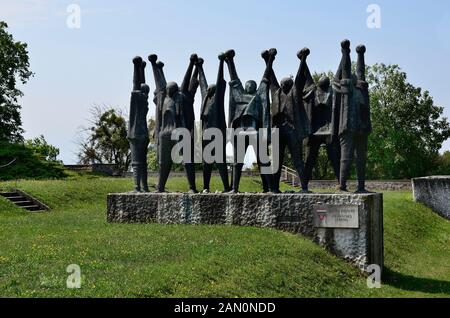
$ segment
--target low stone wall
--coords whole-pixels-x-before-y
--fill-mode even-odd
[[[411,191],[412,187],[411,186],[411,181],[366,181],[366,189],[370,191]],[[338,183],[337,181],[318,180],[316,181],[310,181],[310,189],[335,189]],[[357,189],[357,181],[349,181],[348,184],[349,189]]]
[[[217,225],[222,224],[244,226],[269,227],[300,234],[310,238],[339,257],[350,261],[362,269],[371,264],[383,265],[383,199],[382,194],[266,194],[188,194],[174,193],[170,194],[148,193],[142,194],[127,193],[108,195],[107,204],[107,218],[109,222],[135,223],[188,224],[208,224]]]
[[[450,220],[450,176],[438,176],[434,177],[417,178],[412,180],[413,188],[413,192],[415,201],[422,203],[433,209],[435,211],[441,216]]]

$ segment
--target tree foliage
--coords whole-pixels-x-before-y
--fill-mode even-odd
[[[120,169],[127,171],[131,163],[130,147],[127,138],[127,123],[125,118],[120,111],[113,108],[107,108],[94,106],[91,112],[92,116],[91,125],[88,129],[84,129],[86,133],[83,139],[79,142],[80,146],[80,150],[78,155],[80,163],[85,164],[97,163],[108,164],[114,164]]]
[[[32,139],[30,139],[25,141],[25,147],[26,147],[34,152],[35,156],[44,161],[53,162],[58,162],[57,158],[60,154],[60,150],[54,146],[49,144],[45,139],[43,135]]]
[[[24,95],[16,86],[18,80],[24,85],[33,74],[29,68],[29,59],[28,55],[27,44],[15,41],[12,35],[7,32],[8,25],[4,22],[0,21],[0,141],[19,142],[23,140],[22,137],[23,129],[21,128],[22,124],[20,112],[21,107],[18,103],[19,98]]]
[[[369,139],[368,166],[368,178],[388,179],[411,178],[431,174],[435,167],[443,142],[450,137],[450,125],[447,119],[442,116],[444,107],[436,106],[429,92],[408,82],[406,73],[401,70],[399,66],[395,65],[376,64],[368,68],[368,74],[367,79],[370,85],[371,107],[373,126],[373,132]]]

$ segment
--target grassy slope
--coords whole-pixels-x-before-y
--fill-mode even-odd
[[[412,202],[410,193],[400,192],[385,193],[385,222],[387,282],[380,291],[366,289],[365,278],[354,268],[332,256],[308,240],[298,236],[269,229],[242,228],[222,226],[177,226],[108,224],[105,220],[105,193],[130,190],[131,180],[93,177],[74,178],[64,181],[22,181],[18,186],[40,198],[54,209],[51,213],[29,215],[0,198],[0,297],[23,296],[31,297],[46,296],[202,297],[345,297],[450,296],[450,223],[438,217],[428,209]],[[82,290],[65,289],[66,266],[74,263],[80,265],[83,276]],[[253,191],[258,188],[257,180],[243,179],[242,191]],[[185,190],[185,182],[181,179],[171,179],[168,186],[172,190]],[[216,178],[211,187],[221,188]],[[0,187],[14,184],[0,183]]]

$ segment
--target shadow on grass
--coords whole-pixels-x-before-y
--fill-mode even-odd
[[[393,287],[398,288],[403,290],[419,292],[435,294],[446,294],[450,295],[450,281],[444,281],[427,278],[421,278],[403,274],[392,270],[388,268],[385,268],[384,273],[384,283]]]

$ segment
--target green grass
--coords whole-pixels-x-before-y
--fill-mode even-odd
[[[54,209],[50,213],[30,214],[15,207],[0,197],[0,297],[395,297],[450,297],[450,223],[423,206],[412,202],[411,192],[385,192],[385,233],[386,281],[380,290],[371,290],[366,287],[366,279],[358,270],[333,256],[303,237],[270,229],[222,226],[180,226],[107,224],[106,219],[106,193],[130,191],[133,182],[129,179],[117,179],[94,176],[78,176],[74,174],[66,180],[52,181],[19,181],[17,186],[40,199]],[[77,263],[81,267],[83,282],[81,290],[66,289],[66,266]],[[244,178],[241,191],[254,191],[260,188],[258,179]],[[184,178],[172,178],[167,187],[174,191],[187,190]],[[212,188],[220,189],[220,182],[216,177],[212,183]],[[16,186],[14,183],[0,183],[0,187]]]

